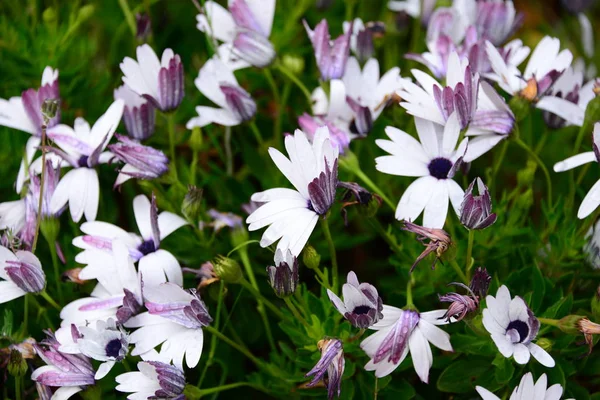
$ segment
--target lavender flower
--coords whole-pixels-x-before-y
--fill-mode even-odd
[[[343,77],[350,50],[350,39],[353,28],[351,23],[350,29],[332,42],[331,42],[327,20],[323,19],[312,31],[307,22],[303,21],[305,28],[314,48],[316,61],[323,81],[328,81],[334,79],[340,79]]]
[[[298,124],[302,130],[312,140],[318,128],[325,126],[328,128],[331,140],[333,145],[338,148],[339,152],[342,153],[348,148],[350,141],[349,133],[340,128],[336,124],[325,117],[317,116],[311,116],[305,113],[298,118]]]
[[[313,376],[312,381],[305,386],[312,387],[322,380],[327,383],[328,391],[328,399],[332,399],[335,395],[340,396],[341,379],[344,371],[345,362],[342,343],[339,339],[327,338],[319,341],[317,346],[321,353],[321,357],[319,361],[312,370],[305,375],[306,377]],[[324,377],[327,373],[327,378]]]
[[[123,85],[114,90],[114,98],[123,100],[125,104],[123,117],[128,134],[134,139],[139,140],[147,139],[154,133],[155,127],[155,106],[145,98],[132,91],[127,85]]]
[[[143,399],[153,399],[186,400],[183,393],[185,386],[185,377],[182,369],[172,365],[157,361],[146,361],[137,363],[138,371],[125,373],[115,377],[118,384],[116,391],[132,393],[128,398]]]
[[[468,292],[467,296],[452,292],[439,297],[440,302],[447,302],[451,303],[446,312],[440,319],[444,319],[448,322],[454,322],[462,320],[467,314],[478,309],[481,298],[486,295],[491,278],[485,269],[479,267],[473,277],[469,286],[459,283],[454,282],[450,284],[464,288]]]
[[[17,251],[15,254],[5,247],[0,246],[0,304],[7,302],[30,293],[37,293],[43,290],[45,286],[46,280],[40,261],[35,255],[27,251]]]
[[[366,329],[379,321],[383,316],[382,312],[383,306],[381,297],[378,294],[377,290],[373,285],[366,283],[359,283],[356,274],[351,270],[347,276],[347,283],[343,285],[342,290],[344,299],[343,301],[331,291],[327,289],[328,296],[338,311],[354,326],[361,329]]]
[[[298,262],[296,257],[287,249],[284,254],[283,250],[277,249],[275,255],[274,263],[276,265],[267,267],[267,273],[269,278],[269,282],[278,297],[285,297],[291,295],[295,292],[298,282]]]
[[[469,186],[465,193],[461,206],[460,219],[461,223],[469,230],[480,230],[488,227],[495,223],[497,216],[495,213],[491,213],[492,206],[489,191],[480,178],[476,178]],[[479,194],[475,197],[472,193],[476,182]]]
[[[153,179],[162,175],[168,171],[168,159],[162,151],[143,145],[137,141],[121,135],[116,135],[119,143],[107,146],[115,156],[121,161],[125,163],[116,180],[114,186],[117,187],[126,181],[132,178],[143,179]]]
[[[474,117],[477,106],[477,102],[479,87],[479,74],[471,72],[470,66],[467,66],[464,71],[464,79],[460,82],[456,83],[454,87],[447,86],[442,89],[437,85],[433,85],[433,93],[435,100],[443,118],[447,121],[451,114],[456,111],[461,129],[465,129]]]
[[[161,61],[149,45],[145,44],[138,47],[136,51],[137,57],[137,61],[128,57],[119,65],[124,75],[123,82],[134,92],[147,99],[156,107],[165,112],[172,111],[178,107],[182,100],[184,95],[184,90],[183,67],[180,57],[174,53],[171,49],[167,49],[163,52]]]
[[[434,268],[437,261],[448,249],[452,243],[449,235],[443,229],[425,228],[405,220],[402,229],[413,233],[417,234],[417,240],[427,247],[416,259],[411,268],[411,273],[418,263],[431,253],[435,253],[436,257],[432,265],[432,269]],[[425,243],[426,239],[430,242]]]
[[[215,232],[217,232],[226,227],[233,229],[239,228],[243,227],[243,221],[241,217],[237,215],[230,212],[220,212],[214,209],[210,209],[207,214],[214,220],[211,224]]]

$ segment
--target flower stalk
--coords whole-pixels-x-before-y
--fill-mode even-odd
[[[332,291],[337,294],[339,277],[338,276],[338,270],[337,255],[335,247],[331,234],[328,219],[326,215],[325,218],[321,218],[321,223],[324,235],[328,245],[332,266]]]

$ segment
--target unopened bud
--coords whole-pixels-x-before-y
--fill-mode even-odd
[[[470,230],[479,230],[484,229],[492,225],[497,220],[497,215],[491,212],[492,208],[491,198],[488,189],[480,178],[476,178],[470,185],[465,193],[461,206],[460,217],[460,221],[464,227]],[[478,195],[473,195],[474,184],[477,184]]]
[[[46,217],[48,218],[43,218],[40,224],[40,230],[42,234],[47,241],[51,243],[55,242],[59,234],[60,228],[60,222],[58,218],[52,217]]]
[[[41,108],[42,115],[44,119],[44,124],[48,124],[49,121],[56,116],[58,109],[59,104],[59,100],[57,99],[47,99],[42,103]]]
[[[525,98],[521,96],[514,96],[509,102],[510,108],[515,116],[515,121],[518,122],[522,121],[530,112],[530,102]]]
[[[95,11],[95,6],[90,4],[82,6],[79,10],[77,18],[79,23],[83,23],[84,22],[92,16]]]
[[[136,37],[139,41],[146,42],[148,37],[151,32],[151,21],[149,15],[145,13],[139,13],[135,15],[136,23]]]
[[[579,322],[585,317],[577,315],[569,315],[562,318],[558,321],[558,328],[565,333],[573,335],[576,335],[580,333]]]
[[[188,190],[183,200],[181,210],[183,215],[190,221],[197,221],[199,218],[202,206],[203,189],[192,185],[188,185]]]
[[[42,17],[43,21],[47,24],[53,24],[56,22],[57,18],[57,14],[54,8],[50,7],[47,7],[43,12]]]
[[[286,54],[282,57],[282,62],[286,69],[293,73],[295,75],[300,75],[303,71],[305,67],[305,63],[303,58],[298,56]]]
[[[21,377],[25,375],[28,369],[27,364],[21,353],[16,349],[12,349],[10,352],[8,364],[8,371],[12,376],[17,377]]]
[[[600,96],[596,95],[588,104],[585,111],[584,124],[582,126],[591,128],[596,122],[600,120]]]
[[[303,262],[307,268],[312,269],[318,269],[320,263],[321,257],[312,245],[306,245],[303,251]]]
[[[546,352],[550,352],[552,349],[553,345],[553,341],[549,340],[551,339],[544,338],[540,338],[540,339],[536,341],[536,344],[546,351]]]
[[[189,141],[190,148],[194,151],[198,152],[198,151],[202,150],[203,142],[203,138],[201,129],[198,127],[194,127],[192,130],[191,135]]]
[[[241,245],[245,243],[249,240],[249,236],[248,232],[244,226],[243,225],[241,226],[235,227],[230,230],[231,243],[234,248]]]
[[[234,260],[230,258],[218,255],[213,262],[214,270],[216,275],[222,280],[227,283],[239,283],[242,278],[242,272],[239,264]]]

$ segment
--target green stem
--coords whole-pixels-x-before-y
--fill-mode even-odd
[[[198,154],[199,152],[195,150],[192,150],[192,162],[190,166],[190,184],[194,186],[196,185],[196,173],[198,161]]]
[[[261,135],[260,131],[256,125],[255,120],[251,120],[249,123],[249,125],[253,133],[258,144],[262,147],[263,143],[264,143]]]
[[[469,281],[467,277],[455,259],[453,259],[450,263],[453,268],[464,284],[468,285],[469,283]]]
[[[332,267],[332,289],[334,293],[337,293],[338,285],[338,270],[337,255],[334,243],[331,234],[327,216],[321,219],[321,223],[324,235],[326,240],[328,244],[331,261]]]
[[[540,323],[556,327],[559,327],[559,320],[547,318],[539,317],[537,317]]]
[[[41,175],[38,204],[37,215],[36,228],[32,245],[31,252],[35,253],[37,242],[39,235],[40,228],[42,216],[43,195],[45,183],[46,157],[46,133],[47,125],[45,121],[42,127],[42,138],[41,142],[42,156],[42,166]]]
[[[509,143],[509,141],[505,139],[501,147],[499,155],[497,160],[495,160],[490,181],[488,182],[488,186],[492,188],[493,191],[493,187],[492,182],[496,181],[497,174],[502,164],[506,154]]]
[[[407,299],[406,301],[406,305],[408,309],[414,308],[414,304],[413,300],[412,289],[414,283],[414,279],[411,273],[407,283],[406,294]]]
[[[168,129],[169,145],[171,161],[172,174],[176,183],[178,181],[177,164],[176,160],[175,143],[175,124],[174,113],[166,114]]]
[[[547,188],[548,203],[550,208],[552,208],[552,181],[548,170],[543,162],[535,152],[524,142],[519,138],[515,138],[515,142],[529,154],[534,160],[543,172],[545,176]]]
[[[201,389],[198,394],[201,396],[203,396],[215,393],[222,391],[233,389],[246,386],[259,390],[264,391],[261,387],[251,383],[247,382],[239,382],[235,383],[229,384],[206,389]]]
[[[21,400],[22,398],[21,378],[20,376],[16,376],[14,377],[15,381],[15,394],[16,400]]]
[[[54,278],[57,289],[59,301],[62,305],[64,298],[63,300],[62,284],[60,276],[60,266],[56,249],[56,242],[51,240],[51,238],[46,238],[50,250],[53,266]]]
[[[472,254],[474,238],[474,230],[469,230],[468,241],[467,253],[466,260],[466,264],[465,268],[467,281],[471,282],[470,281],[470,279],[471,269],[473,264],[472,259]]]
[[[277,317],[281,319],[285,319],[285,315],[271,302],[267,299],[256,289],[255,289],[251,283],[244,279],[239,282],[243,287],[252,293],[256,297],[274,313]]]
[[[48,294],[45,290],[44,290],[39,293],[51,306],[52,306],[59,311],[61,310],[61,308]]]
[[[23,319],[24,330],[25,334],[28,334],[28,325],[29,305],[29,300],[30,294],[26,293],[24,297],[24,321]]]
[[[328,289],[332,290],[333,288],[330,286],[328,277],[323,273],[319,267],[315,268],[314,269],[315,273],[317,276],[325,286]]]
[[[211,341],[209,355],[208,359],[205,364],[197,385],[199,387],[201,387],[206,374],[208,369],[212,364],[217,344],[217,336],[213,335]],[[219,293],[217,301],[217,308],[214,326],[215,326],[215,329],[219,329],[220,323],[220,319],[222,304],[222,297],[224,289],[224,281],[220,281]]]
[[[378,394],[378,379],[379,378],[375,377],[374,390],[374,395],[373,399],[376,400],[377,400]],[[418,17],[417,19],[419,19]]]
[[[347,340],[345,341],[350,343],[355,341],[361,338],[366,331],[366,329],[362,328],[361,328],[357,334],[347,339]]]
[[[303,93],[306,99],[309,106],[312,106],[312,100],[310,91],[306,87],[290,70],[285,67],[283,63],[278,61],[275,65],[277,69],[281,72],[293,82]]]
[[[579,151],[582,144],[584,138],[589,130],[589,126],[585,123],[583,123],[579,131],[574,145],[573,154],[577,154]]]
[[[216,336],[221,340],[240,352],[253,362],[257,366],[262,368],[263,364],[261,360],[254,356],[250,351],[243,347],[239,345],[224,335],[218,330],[209,325],[202,329]]]
[[[231,127],[226,125],[225,129],[224,142],[224,146],[226,158],[226,173],[229,177],[233,175],[233,159],[231,145]]]
[[[310,328],[310,327],[307,321],[302,317],[297,309],[294,305],[289,297],[285,297],[283,298],[286,304],[296,319],[303,324],[306,328]]]
[[[257,298],[257,308],[263,322],[265,328],[265,332],[272,351],[276,351],[276,346],[272,334],[268,318],[265,311],[263,298],[262,296]],[[256,279],[249,259],[246,247],[242,247],[239,251],[239,254],[250,282],[251,286],[256,292],[260,293]]]
[[[133,36],[137,36],[137,31],[135,19],[127,2],[127,0],[118,0],[121,8],[123,12],[127,23],[130,29]]]
[[[282,112],[284,105],[281,98],[277,85],[269,68],[264,68],[263,72],[271,89],[273,95],[273,99],[276,106],[274,123],[273,124],[273,133],[274,143],[277,143],[280,136],[281,118]]]
[[[396,207],[394,204],[384,193],[359,167],[355,168],[343,158],[338,158],[339,166],[349,172],[353,173],[372,191],[378,194],[391,209],[395,211]]]

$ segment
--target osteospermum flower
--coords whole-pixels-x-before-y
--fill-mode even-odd
[[[326,383],[328,390],[328,399],[331,400],[335,395],[340,396],[341,381],[345,366],[345,362],[342,342],[337,339],[326,338],[319,341],[317,346],[321,353],[321,357],[319,361],[312,370],[306,374],[307,377],[312,376],[312,381],[305,386],[312,387],[322,380]],[[324,377],[327,373],[327,378]]]
[[[546,367],[553,367],[555,363],[552,357],[543,349],[531,341],[536,338],[540,325],[540,323],[521,297],[517,296],[511,300],[510,293],[507,287],[503,285],[498,290],[495,298],[489,294],[486,298],[487,308],[483,310],[483,324],[502,355],[507,358],[513,356],[517,364],[526,364],[532,356]]]
[[[452,178],[464,155],[467,148],[468,139],[466,138],[456,147],[460,132],[460,127],[457,117],[454,113],[448,120],[445,127],[420,118],[415,118],[415,123],[420,142],[405,132],[393,127],[387,127],[385,131],[391,140],[376,140],[376,145],[391,154],[375,158],[377,171],[394,175],[403,176],[420,177],[406,189],[399,202],[395,215],[398,220],[406,219],[412,222],[423,212],[423,226],[429,228],[442,228],[446,219],[449,201],[456,213],[460,215],[460,206],[465,192]]]
[[[137,94],[126,85],[123,85],[114,90],[114,98],[123,100],[125,104],[123,119],[128,133],[133,139],[140,140],[148,139],[154,133],[155,125],[155,106],[145,98]]]
[[[375,376],[379,378],[386,376],[395,370],[410,352],[416,373],[423,382],[428,383],[429,370],[433,362],[433,358],[430,347],[430,343],[445,351],[453,351],[448,334],[436,326],[449,323],[442,318],[447,310],[439,310],[422,313],[411,310],[404,310],[384,304],[383,309],[383,319],[369,328],[378,331],[361,342],[360,346],[371,359],[365,366],[366,371],[375,371]]]
[[[144,361],[137,364],[138,371],[124,373],[116,377],[116,381],[119,385],[115,388],[117,391],[131,393],[126,397],[131,400],[161,399],[176,400],[184,400],[185,397],[183,393],[185,385],[185,377],[182,369],[159,361]]]
[[[425,250],[419,255],[411,267],[411,273],[417,265],[426,257],[431,253],[436,254],[431,268],[434,269],[436,263],[449,248],[452,244],[451,238],[447,232],[442,229],[423,227],[406,220],[403,221],[402,230],[417,234],[417,240],[425,246]]]
[[[125,164],[119,171],[119,174],[113,186],[117,187],[132,178],[145,180],[158,178],[168,171],[168,159],[162,151],[143,145],[137,141],[121,135],[115,135],[120,142],[108,146],[111,152],[121,161]]]
[[[149,45],[145,44],[137,47],[136,51],[137,61],[127,56],[120,65],[120,67],[124,75],[123,82],[134,92],[150,101],[156,107],[164,112],[172,111],[178,107],[182,100],[184,95],[184,90],[183,67],[180,57],[174,53],[171,49],[164,50],[160,61],[153,49]]]
[[[600,123],[596,122],[594,126],[593,137],[593,151],[585,152],[568,158],[555,164],[553,168],[555,172],[563,172],[591,162],[596,162],[600,163]],[[600,180],[598,180],[587,193],[582,202],[578,210],[577,215],[580,220],[586,217],[596,210],[600,204]]]
[[[342,291],[344,299],[343,301],[328,288],[327,291],[329,298],[339,312],[354,326],[363,329],[367,328],[378,322],[383,316],[382,312],[383,306],[381,297],[379,296],[376,288],[371,284],[359,282],[355,273],[351,270],[347,276],[347,283],[342,286]]]
[[[141,237],[133,233],[129,233],[114,225],[103,222],[82,223],[81,230],[85,235],[73,239],[73,245],[85,250],[76,256],[76,261],[88,265],[93,262],[97,250],[112,251],[112,244],[114,240],[120,241],[127,247],[130,257],[138,263],[138,269],[146,287],[155,286],[168,280],[182,286],[183,278],[181,268],[176,258],[169,252],[160,248],[160,242],[174,231],[187,224],[185,220],[177,215],[166,211],[159,214],[154,195],[151,202],[145,195],[139,195],[134,198],[133,205],[135,218]]]
[[[100,164],[109,162],[112,157],[111,152],[103,152],[114,133],[122,116],[124,104],[121,100],[116,100],[92,127],[83,118],[76,118],[74,129],[66,125],[58,125],[48,130],[47,136],[60,148],[50,148],[51,151],[61,157],[66,165],[73,167],[61,179],[56,188],[52,197],[50,208],[51,213],[58,213],[68,202],[72,220],[77,223],[84,214],[88,222],[96,219],[100,194],[98,175],[94,167]],[[32,165],[37,171],[41,170],[41,158],[38,158],[39,165]]]
[[[264,0],[259,2],[244,0],[229,0],[229,11],[214,1],[208,1],[204,3],[204,13],[197,15],[197,28],[223,43],[218,49],[219,58],[224,61],[228,69],[233,70],[250,66],[265,67],[271,64],[276,55],[274,48],[269,40],[275,11],[276,0]]]
[[[214,123],[226,126],[235,126],[252,119],[256,111],[256,104],[248,92],[245,91],[238,83],[232,71],[228,69],[222,61],[217,58],[212,58],[206,62],[199,72],[198,76],[194,82],[201,93],[222,108],[216,108],[204,106],[197,106],[196,109],[198,116],[189,120],[186,126],[189,130],[195,127],[203,127],[209,124]]]
[[[26,251],[18,251],[14,253],[5,247],[0,246],[0,286],[0,304],[7,302],[30,293],[37,293],[43,290],[45,286],[46,280],[40,261],[33,253]]]
[[[266,268],[270,284],[277,296],[282,297],[292,295],[296,290],[298,283],[298,260],[289,250],[283,251],[277,249],[275,254],[274,265]]]
[[[539,379],[535,382],[532,374],[533,373],[529,372],[524,374],[518,386],[513,391],[509,399],[510,400],[559,400],[563,393],[563,387],[559,384],[555,384],[550,387],[547,387],[547,378],[546,374],[542,374]],[[481,386],[476,386],[477,391],[483,400],[500,400],[500,398]]]
[[[271,189],[252,195],[251,200],[265,203],[248,217],[246,221],[249,225],[249,230],[253,231],[269,226],[263,234],[260,243],[261,247],[266,247],[279,240],[276,248],[284,252],[289,249],[294,256],[298,255],[306,244],[320,217],[324,217],[334,202],[337,184],[337,169],[338,149],[332,145],[327,127],[317,129],[311,146],[304,132],[299,130],[285,138],[289,159],[276,149],[269,147],[269,153],[274,163],[292,184],[296,189],[279,188]]]
[[[328,81],[334,79],[340,79],[344,74],[350,50],[350,40],[353,28],[351,24],[347,31],[333,41],[330,38],[327,20],[323,19],[312,31],[307,22],[303,21],[306,31],[314,49],[316,62],[319,69],[322,81]]]
[[[95,375],[95,379],[99,380],[108,374],[116,362],[122,361],[128,353],[129,339],[128,335],[121,327],[117,325],[114,319],[110,318],[105,321],[99,320],[94,324],[79,326],[73,324],[69,327],[60,328],[56,333],[56,337],[61,344],[59,350],[62,352],[70,354],[82,354],[92,359],[97,360],[102,362]]]
[[[461,320],[469,313],[475,311],[479,308],[480,300],[486,295],[491,279],[486,269],[479,267],[472,278],[469,286],[459,283],[454,282],[449,284],[458,286],[464,288],[467,292],[466,296],[453,292],[438,297],[441,302],[447,302],[451,303],[446,312],[441,318],[448,322]]]
[[[491,197],[487,188],[480,178],[476,178],[469,186],[466,192],[461,205],[460,220],[464,227],[470,230],[479,230],[484,229],[494,224],[497,218],[496,214],[491,212],[492,206],[491,201]],[[474,186],[477,182],[477,187],[478,195],[473,195]]]
[[[131,343],[135,345],[131,355],[142,355],[162,344],[160,352],[161,358],[172,361],[175,366],[182,368],[184,354],[188,367],[193,368],[198,364],[203,349],[203,334],[202,327],[209,325],[212,320],[205,305],[195,290],[186,291],[179,286],[172,283],[164,283],[156,287],[145,289],[144,296],[146,300],[145,305],[148,311],[130,318],[124,325],[130,328],[137,328],[130,336]]]
[[[27,142],[25,152],[25,158],[21,163],[16,183],[16,191],[20,192],[25,181],[27,172],[26,165],[30,165],[36,150],[41,143],[42,129],[44,118],[42,114],[42,105],[45,100],[60,100],[58,77],[59,71],[47,66],[42,73],[41,86],[38,90],[31,88],[24,91],[20,97],[12,97],[8,100],[0,99],[0,126],[5,126],[23,131],[32,135]],[[55,116],[48,121],[47,128],[53,127],[59,123],[60,119],[60,109],[58,109]]]

